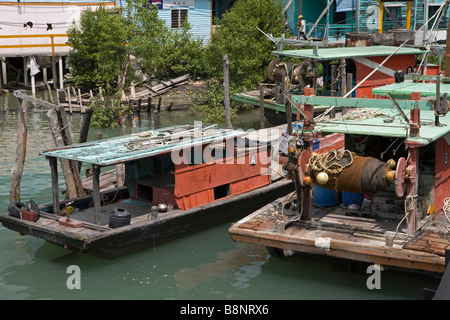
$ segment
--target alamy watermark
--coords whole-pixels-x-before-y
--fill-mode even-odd
[[[67,278],[66,283],[66,287],[70,290],[77,289],[81,289],[81,270],[79,266],[75,265],[71,265],[67,267],[66,273],[71,275]]]
[[[381,266],[377,264],[375,264],[367,267],[366,273],[371,275],[367,278],[366,283],[366,285],[369,290],[377,289],[381,289]]]
[[[184,128],[177,128],[170,134],[170,144],[174,145],[171,155],[172,162],[176,165],[183,164],[196,165],[204,163],[213,164],[244,164],[269,166],[273,170],[279,171],[279,142],[281,134],[279,130],[271,128],[257,130],[251,129],[244,131],[240,129],[233,130],[232,134],[225,134],[225,131],[207,128],[202,128],[202,122],[194,122],[194,129],[188,130]],[[262,170],[260,174],[271,174],[270,170]],[[207,141],[204,143],[197,143],[197,142]]]

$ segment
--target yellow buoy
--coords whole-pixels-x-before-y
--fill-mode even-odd
[[[391,169],[395,168],[396,164],[396,161],[392,159],[389,159],[387,162],[388,167]]]
[[[395,177],[395,172],[391,170],[389,171],[387,171],[385,175],[386,180],[390,182],[393,182]]]

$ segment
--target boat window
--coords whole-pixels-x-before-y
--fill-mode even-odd
[[[223,198],[230,195],[230,184],[226,184],[224,185],[218,186],[214,188],[214,194],[215,200],[222,198]]]
[[[141,185],[143,184],[138,184],[137,187],[137,196],[138,198],[147,200],[151,202],[153,199],[153,189],[151,186]]]

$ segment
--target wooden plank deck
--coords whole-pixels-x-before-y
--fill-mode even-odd
[[[293,213],[288,209],[281,210],[283,203],[289,195],[264,207],[234,224],[228,229],[232,240],[267,246],[280,249],[287,253],[302,252],[330,256],[352,260],[410,269],[442,273],[445,269],[445,249],[450,247],[450,235],[441,227],[436,227],[437,223],[430,223],[431,216],[421,223],[423,230],[418,232],[413,239],[408,239],[406,235],[406,227],[404,222],[398,227],[400,220],[396,219],[381,219],[348,215],[346,210],[339,206],[330,208],[313,207],[313,217],[311,221],[302,221],[297,216],[287,215]]]

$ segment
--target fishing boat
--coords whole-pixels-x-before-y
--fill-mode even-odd
[[[434,87],[434,96],[426,98],[427,93],[421,94],[419,83],[406,81],[378,88],[378,95],[384,95],[386,99],[327,97],[313,96],[314,91],[306,90],[304,95],[291,96],[292,105],[303,106],[303,119],[296,124],[302,128],[301,134],[292,134],[289,158],[285,166],[287,177],[296,183],[296,191],[282,197],[233,224],[229,230],[231,238],[236,241],[266,246],[273,255],[288,256],[298,252],[404,269],[437,273],[443,273],[445,269],[445,253],[450,245],[450,166],[449,162],[450,144],[450,122],[448,92],[441,90],[446,87],[441,84],[442,76],[436,76],[430,85]],[[323,153],[313,150],[313,139],[330,133],[339,133],[345,135],[345,148],[337,148]],[[323,106],[347,108],[347,113],[339,114],[334,118],[314,117],[314,109],[316,105]],[[313,202],[320,196],[317,187],[339,193],[340,202],[317,205]],[[403,100],[394,98],[393,86],[401,87]],[[424,78],[419,82],[430,81]]]
[[[204,128],[200,125],[190,125],[151,130],[129,135],[44,150],[41,154],[49,161],[51,176],[53,201],[49,204],[40,204],[38,199],[20,202],[12,202],[6,213],[0,215],[0,222],[7,228],[21,234],[43,239],[72,251],[84,253],[107,259],[119,257],[221,222],[234,220],[251,212],[293,189],[292,182],[281,180],[270,173],[272,151],[267,140],[263,143],[262,135],[258,141],[240,130],[224,129],[213,126]],[[58,173],[58,161],[71,161],[91,165],[92,169],[93,188],[92,193],[85,196],[61,200]],[[123,163],[125,170],[125,185],[102,192],[101,168],[107,169]]]
[[[243,92],[234,95],[233,99],[239,102],[263,107],[265,118],[273,125],[278,125],[286,123],[286,99],[285,94],[303,94],[305,87],[313,87],[315,95],[328,96],[345,96],[354,87],[358,87],[351,92],[352,97],[361,98],[374,98],[372,89],[394,83],[401,73],[405,75],[418,72],[419,65],[416,61],[418,56],[430,52],[425,49],[410,47],[401,47],[381,45],[350,47],[341,47],[335,48],[314,46],[309,49],[293,49],[287,50],[283,49],[283,44],[290,44],[282,39],[271,39],[278,45],[278,49],[271,52],[276,58],[269,63],[267,71],[268,77],[273,83],[262,85],[263,90]],[[439,67],[429,64],[426,70],[427,75],[434,76],[439,73]],[[328,106],[315,106],[316,115],[324,112]],[[299,114],[293,114],[293,120],[299,119]],[[322,70],[322,76],[318,78],[318,69]],[[370,80],[365,79],[370,73]],[[333,110],[339,112],[339,107]],[[373,70],[377,70],[372,75]]]

